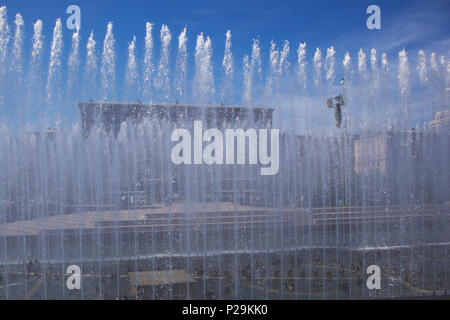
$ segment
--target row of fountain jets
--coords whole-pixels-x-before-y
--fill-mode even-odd
[[[136,39],[134,35],[128,46],[128,54],[122,99],[130,101],[135,100],[166,102],[177,99],[183,101],[190,100],[199,103],[216,103],[218,99],[225,103],[235,103],[237,95],[243,105],[253,105],[259,96],[272,97],[280,93],[285,86],[286,81],[297,90],[305,92],[307,87],[318,88],[324,83],[333,86],[335,81],[335,50],[333,46],[326,50],[326,56],[323,61],[321,49],[316,48],[312,61],[313,76],[309,84],[307,74],[307,51],[305,42],[298,44],[296,67],[291,68],[289,62],[290,44],[286,39],[279,50],[273,40],[271,43],[268,70],[263,81],[263,66],[259,39],[254,39],[251,48],[251,54],[243,56],[242,75],[242,94],[234,92],[235,62],[232,51],[231,32],[227,30],[225,40],[225,49],[222,62],[222,83],[219,92],[216,92],[212,58],[213,53],[211,38],[200,33],[197,37],[195,52],[195,72],[192,81],[188,80],[188,68],[187,31],[185,27],[178,37],[178,51],[173,79],[170,79],[170,45],[173,37],[167,25],[162,25],[160,32],[161,45],[159,63],[155,63],[153,32],[154,25],[147,21],[146,30],[144,56],[141,65],[136,52]],[[46,73],[41,71],[44,51],[43,28],[43,20],[37,20],[33,25],[32,49],[27,72],[25,72],[23,47],[24,43],[24,22],[20,12],[15,15],[13,36],[7,21],[7,10],[4,5],[0,10],[0,42],[1,104],[23,104],[24,89],[34,93],[27,103],[47,105],[47,112],[58,112],[58,105],[63,104],[62,87],[64,87],[62,77],[63,32],[61,20],[57,18],[53,33],[46,82],[41,77]],[[121,90],[116,86],[116,56],[113,23],[109,22],[103,44],[101,61],[97,61],[97,44],[92,31],[87,41],[84,71],[81,67],[80,54],[80,34],[77,30],[72,35],[70,52],[67,64],[66,100],[112,100],[121,97],[116,93]],[[427,83],[430,77],[436,77],[448,84],[450,77],[450,60],[433,52],[427,62],[427,56],[423,50],[419,50],[416,70],[421,83]],[[400,96],[408,93],[410,74],[407,51],[399,51],[398,82]],[[371,49],[369,60],[370,71],[374,73],[390,73],[387,53],[381,53],[381,63],[379,63],[376,49]],[[366,53],[360,48],[357,58],[357,76],[368,72]],[[350,53],[347,51],[342,62],[343,74],[347,75],[352,74]],[[12,53],[9,53],[9,44],[12,39]],[[42,97],[36,96],[42,86]]]

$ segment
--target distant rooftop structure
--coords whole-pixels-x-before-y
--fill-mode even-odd
[[[145,104],[138,102],[91,102],[79,103],[82,127],[88,130],[95,124],[101,124],[108,130],[113,129],[116,135],[118,133],[121,123],[126,121],[137,122],[141,121],[145,118],[164,120],[174,123],[179,123],[184,121],[205,120],[207,127],[212,127],[216,124],[221,124],[225,123],[233,125],[237,121],[248,120],[255,124],[272,125],[272,116],[274,109],[259,107],[255,108],[251,107],[247,107],[216,105],[172,104]]]
[[[430,127],[437,127],[446,125],[450,125],[450,110],[443,110],[445,111],[436,112],[434,115],[434,119],[430,121]]]

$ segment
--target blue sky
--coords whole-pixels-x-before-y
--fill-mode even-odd
[[[93,29],[97,39],[102,39],[105,33],[107,23],[112,20],[115,25],[114,31],[118,46],[125,48],[133,35],[137,36],[138,44],[142,45],[146,20],[155,23],[155,31],[159,30],[160,24],[167,24],[174,34],[179,34],[184,26],[188,26],[189,44],[193,48],[196,34],[203,32],[213,38],[214,53],[223,52],[224,33],[230,28],[233,35],[233,50],[238,58],[249,51],[251,40],[258,36],[263,46],[268,46],[272,39],[279,43],[287,39],[295,46],[301,41],[306,41],[309,47],[327,47],[334,44],[338,54],[347,50],[356,51],[361,47],[365,48],[376,47],[380,51],[396,52],[404,47],[408,50],[432,48],[445,53],[450,46],[450,0],[422,0],[418,1],[390,0],[379,1],[353,0],[316,0],[312,1],[294,0],[205,0],[201,1],[187,0],[180,1],[168,0],[107,0],[80,0],[76,1],[56,0],[31,1],[27,0],[4,0],[0,3],[7,6],[10,24],[16,12],[20,12],[28,26],[28,33],[31,33],[30,22],[40,19],[44,21],[46,39],[50,39],[54,21],[60,16],[65,22],[67,5],[78,4],[82,12],[82,36],[85,40]],[[367,18],[366,9],[369,4],[376,4],[380,6],[382,15],[382,30],[367,30],[365,23]],[[65,29],[66,40],[70,35],[70,30]],[[118,58],[127,51],[118,50]]]

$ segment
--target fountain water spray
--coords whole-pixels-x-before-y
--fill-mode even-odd
[[[276,45],[274,41],[272,39],[270,47],[269,64],[269,72],[267,76],[266,92],[266,96],[269,97],[273,95],[274,87],[275,86],[279,71],[279,51],[276,47]]]
[[[215,90],[213,75],[211,39],[210,40],[209,36],[205,39],[202,33],[197,36],[197,39],[195,53],[195,76],[194,74],[193,93],[194,99],[200,103],[210,103],[214,102]]]
[[[61,88],[61,58],[63,47],[63,40],[61,19],[58,18],[55,24],[51,46],[49,66],[46,89],[48,106],[47,111],[47,115],[50,119],[54,116],[56,117],[54,121],[55,126],[58,127],[61,121],[62,114],[61,105],[62,99]]]
[[[24,24],[23,18],[20,14],[16,14],[15,21],[15,30],[14,35],[12,55],[12,59],[11,64],[9,68],[10,90],[15,93],[12,103],[14,104],[19,111],[21,120],[24,120],[24,115],[25,111],[23,107],[25,102],[23,98],[25,94],[24,86],[23,69],[23,58]]]
[[[33,37],[33,41],[31,57],[31,69],[35,69],[35,68],[39,67],[39,62],[42,54],[43,46],[43,42],[42,31],[43,25],[42,20],[37,20],[33,25],[34,32]]]
[[[258,102],[261,103],[260,99],[262,98],[263,94],[263,84],[262,69],[261,50],[259,42],[259,39],[253,39],[251,57],[250,65],[251,73],[251,77],[252,89],[251,87],[252,95],[252,100],[255,100],[254,97],[259,97]]]
[[[231,33],[229,29],[226,34],[225,46],[224,57],[222,63],[224,70],[224,76],[222,92],[222,102],[229,102],[233,94],[233,78],[234,74],[233,65],[233,57],[231,49]]]
[[[178,37],[178,51],[176,65],[176,74],[175,83],[174,87],[175,87],[176,95],[178,98],[187,99],[187,57],[188,56],[187,51],[187,41],[188,39],[186,34],[187,32],[186,26]]]
[[[405,50],[403,50],[399,52],[399,84],[400,96],[404,99],[406,99],[407,94],[408,96],[409,86],[410,74],[407,54]]]
[[[367,69],[367,64],[366,55],[363,50],[364,49],[360,49],[358,53],[358,71],[360,75],[364,75]]]
[[[14,70],[17,74],[21,74],[23,70],[22,62],[23,56],[22,49],[23,45],[24,29],[24,22],[22,17],[20,14],[16,14],[15,23],[15,29],[13,45],[13,59],[12,66]]]
[[[255,73],[257,77],[261,78],[262,73],[262,69],[261,52],[259,41],[258,39],[254,39],[253,41],[252,48],[251,63]]]
[[[98,89],[98,74],[97,57],[95,52],[96,44],[93,31],[91,31],[86,47],[86,60],[84,68],[83,81],[82,92],[82,96],[85,100],[89,98],[93,99],[94,98],[98,97],[97,91]]]
[[[4,98],[5,100],[5,86],[6,64],[6,58],[7,54],[8,44],[10,40],[10,35],[9,26],[7,20],[7,10],[5,6],[1,6],[0,9],[0,108],[2,108],[5,103]]]
[[[7,20],[7,10],[5,6],[1,7],[0,8],[0,65],[3,69],[6,58],[7,52],[7,47],[10,40],[10,31],[9,26]]]
[[[78,74],[80,67],[79,47],[80,41],[80,36],[78,28],[72,35],[72,44],[70,53],[68,61],[68,73],[67,86],[69,92],[77,90],[71,87],[77,83],[78,83]]]
[[[137,65],[136,54],[136,37],[134,36],[128,47],[128,57],[126,73],[125,86],[125,90],[124,97],[126,101],[136,101],[138,96],[139,90],[139,78]]]
[[[322,76],[322,57],[321,52],[319,48],[317,48],[315,52],[313,60],[314,70],[314,84],[317,88],[320,85]]]
[[[290,50],[289,41],[285,40],[283,44],[282,50],[280,54],[279,69],[278,74],[279,72],[280,77],[288,74],[289,69],[289,65],[288,58]]]
[[[162,101],[168,101],[170,93],[169,68],[169,49],[171,38],[171,34],[169,29],[166,25],[162,25],[160,33],[161,47],[160,55],[160,59],[158,67],[157,77],[155,80],[155,88],[159,91]]]
[[[115,46],[115,41],[113,33],[113,23],[109,22],[107,26],[107,30],[105,38],[103,44],[103,49],[101,65],[100,69],[101,83],[101,98],[105,100],[114,99],[115,95],[115,68],[116,60],[115,51],[114,44]]]
[[[252,85],[252,69],[250,64],[248,55],[244,55],[243,64],[243,74],[244,82],[243,89],[244,87],[243,98],[243,103],[246,105],[251,105],[252,97],[252,91],[251,93]]]
[[[351,64],[351,60],[350,53],[347,51],[344,56],[344,58],[342,62],[342,64],[344,68],[344,72],[347,73],[350,71]]]
[[[145,47],[145,51],[143,65],[143,81],[142,85],[143,91],[143,98],[146,103],[152,100],[151,91],[153,79],[152,78],[154,73],[153,56],[153,39],[152,32],[153,24],[147,21],[146,26]]]
[[[449,60],[436,51],[427,56],[424,51],[400,51],[398,60],[387,61],[388,54],[372,49],[368,58],[362,49],[340,57],[330,45],[323,60],[320,47],[308,54],[305,41],[299,44],[296,56],[290,55],[290,42],[284,41],[279,49],[273,40],[266,51],[258,39],[253,39],[245,55],[232,50],[231,31],[226,30],[224,55],[214,58],[211,38],[198,34],[194,55],[193,75],[189,74],[188,30],[180,27],[175,59],[171,60],[171,32],[165,24],[155,42],[162,49],[154,67],[152,24],[147,22],[142,53],[138,35],[128,43],[115,43],[111,22],[99,53],[93,31],[85,40],[78,31],[64,39],[59,19],[48,42],[50,57],[45,51],[42,20],[35,21],[29,55],[22,17],[17,13],[12,40],[5,7],[0,8],[1,111],[16,114],[23,105],[27,122],[16,122],[2,112],[0,121],[0,298],[21,299],[114,299],[118,298],[187,299],[381,298],[439,294],[449,288],[448,269],[449,134],[446,125],[449,79]],[[233,128],[238,150],[255,140],[253,130],[279,129],[279,169],[273,177],[261,176],[258,163],[247,166],[247,154],[238,153],[242,163],[219,166],[207,161],[193,166],[173,165],[171,157],[173,130],[192,130],[197,120],[204,124],[195,145],[211,151],[216,142],[207,134]],[[367,265],[379,265],[388,282],[380,290],[370,291],[364,286]],[[81,291],[66,290],[64,270],[71,264],[79,265],[84,274]],[[326,94],[333,89],[339,92],[343,126],[339,130],[327,105]],[[69,123],[78,102],[81,121]],[[156,282],[157,286],[142,286],[142,280]],[[125,76],[116,79],[116,66]],[[345,80],[342,86],[336,83],[342,74]],[[216,97],[215,83],[220,83],[220,92]],[[221,91],[231,83],[231,91]],[[228,98],[224,105],[213,105]],[[179,98],[183,103],[169,104]],[[336,103],[335,116],[340,117]]]
[[[307,64],[306,55],[306,42],[302,42],[304,43],[300,43],[297,52],[298,56],[297,59],[298,71],[298,75],[297,77],[300,88],[305,89],[306,89],[307,78],[306,69]]]
[[[70,114],[74,114],[77,106],[75,101],[79,99],[78,93],[79,93],[81,88],[80,73],[80,68],[81,64],[80,57],[80,35],[78,27],[72,35],[72,42],[67,65],[68,70],[67,73],[67,78],[66,93],[64,99],[64,104],[65,109],[63,111],[66,115]]]
[[[329,48],[328,47],[324,67],[326,74],[325,78],[329,84],[329,85],[333,85],[335,80],[335,54],[336,52],[333,46]]]

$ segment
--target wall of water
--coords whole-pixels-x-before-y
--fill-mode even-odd
[[[448,262],[450,199],[450,135],[448,119],[430,127],[434,112],[449,109],[449,59],[435,52],[399,52],[395,59],[374,49],[339,55],[334,47],[313,49],[301,42],[293,53],[290,42],[264,44],[255,38],[243,58],[233,55],[231,30],[221,39],[211,39],[207,34],[191,35],[186,28],[176,37],[166,24],[160,27],[147,22],[145,40],[133,36],[127,45],[114,42],[114,24],[108,23],[103,43],[92,32],[86,41],[76,31],[70,39],[62,39],[61,20],[56,21],[52,39],[42,39],[43,21],[34,22],[31,39],[23,37],[26,24],[18,13],[12,26],[4,6],[0,11],[0,298],[23,298],[31,294],[36,298],[114,298],[130,294],[122,276],[130,272],[183,269],[195,279],[181,288],[181,298],[340,298],[405,296],[444,291],[450,289]],[[174,165],[169,157],[173,145],[169,138],[175,127],[193,128],[190,119],[176,122],[147,118],[137,124],[124,122],[118,134],[95,125],[87,134],[78,119],[78,103],[92,100],[194,104],[225,108],[231,104],[252,108],[274,109],[272,127],[280,130],[280,170],[275,176],[261,176],[259,165]],[[79,263],[87,274],[80,294],[66,290],[64,275],[66,266]],[[387,285],[375,294],[364,288],[365,268],[373,263],[381,265]],[[170,283],[135,296],[139,298],[177,298],[175,286]],[[333,109],[327,108],[327,97],[344,96],[342,128],[336,128]],[[236,120],[232,125],[219,120],[214,124],[218,129],[261,126],[254,118]],[[214,41],[224,41],[224,55],[214,49]],[[117,50],[127,51],[127,61],[117,61]],[[115,76],[119,67],[127,71],[123,81]],[[222,70],[214,70],[212,61],[219,56]],[[31,41],[31,52],[23,52],[24,41]],[[197,39],[195,47],[189,48],[187,38]],[[177,50],[176,61],[171,61],[171,50]]]

